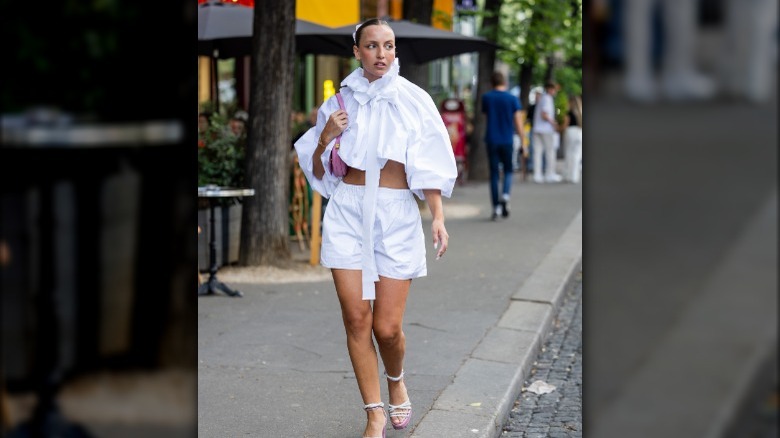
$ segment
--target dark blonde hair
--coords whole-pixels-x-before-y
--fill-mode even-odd
[[[369,26],[376,25],[383,25],[392,28],[387,21],[376,18],[371,19],[367,20],[360,25],[356,30],[353,39],[354,44],[358,46],[364,29]]]

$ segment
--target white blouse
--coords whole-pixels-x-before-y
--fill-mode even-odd
[[[399,75],[399,63],[397,57],[388,73],[371,83],[363,75],[363,69],[359,67],[342,81],[341,91],[348,117],[348,125],[341,137],[339,155],[348,166],[366,171],[366,191],[363,208],[363,249],[363,299],[374,299],[374,281],[378,281],[374,260],[371,228],[375,216],[376,192],[379,182],[379,170],[390,160],[404,164],[409,188],[419,199],[424,199],[423,189],[439,189],[443,197],[450,197],[457,177],[457,170],[451,142],[440,114],[429,94],[416,85]],[[335,140],[331,141],[320,158],[325,169],[322,180],[313,175],[313,156],[320,135],[331,113],[339,109],[337,98],[333,95],[320,106],[316,125],[308,130],[294,145],[302,169],[311,187],[328,199],[341,179],[330,174],[328,163]]]

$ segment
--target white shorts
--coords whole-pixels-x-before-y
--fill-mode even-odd
[[[412,192],[407,189],[395,189],[379,187],[377,193],[376,218],[374,228],[374,253],[378,275],[395,279],[411,279],[427,275],[425,241],[419,208]],[[335,189],[327,205],[323,221],[321,256],[321,265],[327,268],[336,269],[362,270],[362,227],[364,186],[347,184],[341,181]]]

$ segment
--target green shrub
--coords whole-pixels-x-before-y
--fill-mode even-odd
[[[245,183],[245,161],[246,135],[237,137],[229,133],[227,119],[218,114],[212,116],[211,125],[207,132],[201,136],[203,146],[198,148],[198,187],[212,184],[224,187],[243,187]]]

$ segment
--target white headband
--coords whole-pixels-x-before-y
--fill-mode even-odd
[[[355,30],[356,31],[352,33],[353,41],[356,45],[356,32],[360,27],[364,23],[359,23],[361,24],[356,25]]]

